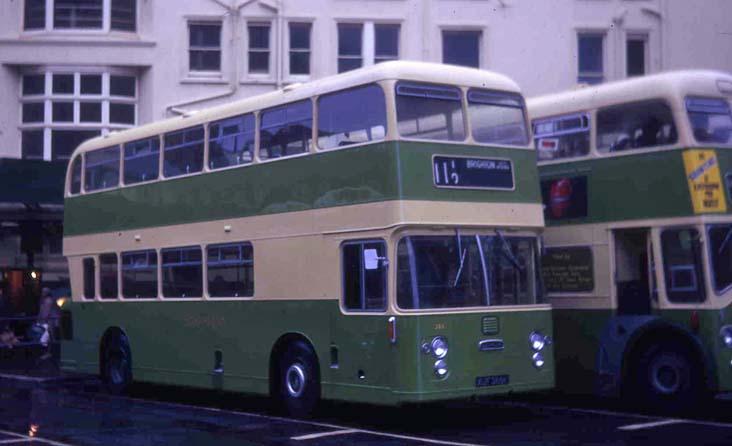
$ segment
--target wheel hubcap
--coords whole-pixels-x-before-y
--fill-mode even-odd
[[[663,394],[672,394],[678,391],[681,385],[680,371],[677,366],[674,365],[667,362],[657,362],[652,369],[652,384],[656,390]]]
[[[304,390],[306,378],[305,371],[301,364],[293,364],[287,369],[285,380],[288,394],[292,397],[300,397]]]

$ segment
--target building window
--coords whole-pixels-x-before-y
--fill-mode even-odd
[[[53,21],[54,28],[59,29],[101,29],[103,21],[103,0],[54,0]]]
[[[137,79],[133,74],[120,70],[112,73],[108,72],[97,73],[64,72],[60,73],[49,72],[24,74],[22,78],[21,97],[21,109],[22,157],[27,158],[66,160],[76,147],[87,139],[107,133],[112,130],[120,130],[135,125],[137,120]]]
[[[290,75],[306,75],[310,74],[310,47],[311,23],[289,23],[289,71]]]
[[[376,24],[374,27],[375,33],[374,58],[374,62],[377,63],[393,60],[397,60],[399,57],[399,38],[400,26],[396,24]]]
[[[580,33],[578,36],[578,83],[597,84],[603,82],[604,76],[603,60],[604,34],[592,33]]]
[[[248,26],[249,48],[248,53],[248,73],[265,74],[269,73],[270,49],[270,30],[271,28],[269,23],[250,23]]]
[[[443,63],[448,64],[479,68],[480,64],[480,49],[481,31],[442,31],[443,51]]]
[[[136,18],[137,14],[136,0],[26,0],[24,8],[24,30],[65,30],[74,29],[107,31],[111,30],[129,32],[136,32],[137,26]],[[51,14],[47,17],[46,11],[51,11]]]
[[[343,72],[389,60],[395,60],[399,58],[399,44],[400,24],[382,24],[370,22],[362,23],[338,23],[338,72]]]
[[[24,10],[24,29],[29,30],[44,29],[46,21],[46,0],[26,0]]]
[[[111,7],[111,29],[114,30],[136,32],[136,0],[112,0]]]
[[[210,23],[189,23],[189,67],[190,71],[220,71],[221,67],[221,23],[208,22]]]
[[[43,130],[31,130],[27,131],[23,131],[21,144],[22,148],[22,158],[27,159],[43,159],[44,147],[44,134]]]
[[[626,45],[626,61],[627,75],[628,77],[637,76],[643,76],[646,72],[646,59],[647,37],[642,35],[632,35],[628,37]]]
[[[363,24],[338,24],[338,72],[340,73],[359,68],[363,65],[362,48]]]

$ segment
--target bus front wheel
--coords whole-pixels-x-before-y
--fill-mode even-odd
[[[132,381],[131,360],[130,349],[125,336],[120,334],[108,339],[104,346],[102,353],[102,380],[110,393],[116,395],[124,394]]]
[[[660,344],[649,347],[643,351],[639,358],[636,376],[636,389],[643,405],[648,409],[665,412],[683,412],[693,409],[700,400],[703,392],[703,383],[699,368],[694,366],[692,353],[681,346],[673,344]]]
[[[317,358],[311,347],[303,341],[296,341],[290,343],[283,352],[279,364],[279,384],[278,395],[282,407],[290,416],[306,416],[312,413],[320,398],[320,384]]]

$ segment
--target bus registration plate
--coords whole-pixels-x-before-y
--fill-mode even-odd
[[[505,385],[509,384],[509,375],[494,375],[492,376],[484,376],[476,378],[476,387],[496,386],[501,385]]]
[[[505,159],[461,157],[436,155],[433,158],[433,174],[434,186],[442,188],[488,189],[514,190],[513,164],[511,160]]]

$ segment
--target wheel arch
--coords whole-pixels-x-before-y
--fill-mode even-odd
[[[128,338],[125,331],[120,327],[116,326],[112,326],[107,328],[100,339],[98,350],[99,358],[99,369],[100,375],[102,374],[105,366],[104,361],[104,350],[107,344],[113,339],[117,339],[126,346],[128,351],[131,353],[131,351]],[[129,358],[131,364],[132,358]]]
[[[299,341],[304,342],[312,351],[316,359],[315,363],[316,367],[316,379],[321,380],[320,359],[317,354],[314,344],[309,337],[302,333],[298,332],[290,332],[282,335],[275,341],[270,351],[268,376],[269,378],[269,391],[271,396],[277,396],[279,392],[279,388],[277,384],[279,383],[280,374],[279,361],[287,346],[292,343]]]
[[[657,319],[639,328],[630,338],[622,358],[621,369],[621,387],[626,387],[629,382],[629,377],[643,352],[654,343],[673,341],[686,348],[691,354],[695,363],[701,365],[704,389],[712,390],[716,387],[715,376],[712,369],[713,363],[705,352],[705,349],[698,337],[686,328],[672,322]]]

